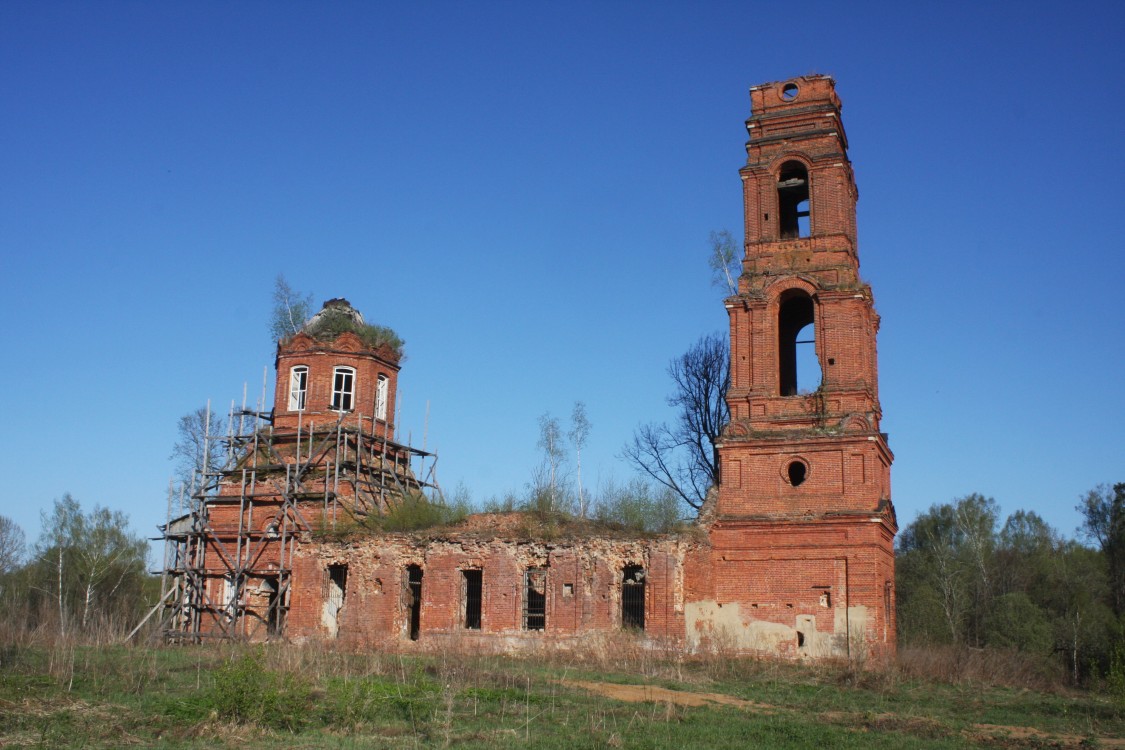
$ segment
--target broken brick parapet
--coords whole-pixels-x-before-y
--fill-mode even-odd
[[[321,638],[336,628],[329,621],[338,619],[338,637],[366,642],[408,637],[411,598],[404,572],[410,565],[421,570],[420,638],[464,632],[467,637],[502,636],[524,642],[621,629],[623,572],[630,565],[644,570],[644,633],[649,637],[683,639],[684,556],[699,543],[677,538],[615,540],[595,537],[576,541],[554,541],[490,539],[444,533],[438,539],[410,534],[383,534],[345,543],[303,542],[295,557],[303,574],[290,599],[288,622],[290,638]],[[545,571],[539,593],[544,597],[545,621],[541,630],[529,628],[526,612],[529,569]],[[329,566],[347,565],[347,590],[339,612],[324,614]],[[480,618],[473,628],[466,624],[467,578],[464,571],[481,571]]]

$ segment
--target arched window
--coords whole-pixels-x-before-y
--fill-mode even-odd
[[[334,368],[332,399],[330,405],[331,409],[337,411],[352,411],[354,402],[355,372],[354,368],[338,366]]]
[[[386,421],[387,417],[388,385],[388,378],[384,375],[380,374],[377,379],[375,407],[375,417],[380,420]]]
[[[815,391],[821,384],[821,371],[815,345],[815,307],[812,299],[802,292],[795,291],[782,298],[778,314],[778,344],[779,390],[781,396],[789,396]]]
[[[782,166],[778,181],[778,204],[780,235],[783,239],[810,237],[809,182],[807,169],[800,162],[790,161]]]
[[[305,409],[308,383],[308,367],[303,365],[292,367],[291,371],[289,395],[289,403],[288,407],[290,411],[302,411]]]

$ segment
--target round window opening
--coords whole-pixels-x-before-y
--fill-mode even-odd
[[[787,470],[788,475],[791,485],[795,487],[800,485],[806,480],[808,468],[802,461],[795,460],[789,463]]]
[[[795,99],[799,93],[799,89],[797,85],[793,83],[786,83],[781,90],[781,98],[785,101],[791,101]]]

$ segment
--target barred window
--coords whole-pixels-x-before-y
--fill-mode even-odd
[[[525,574],[524,625],[525,630],[545,630],[546,618],[547,571],[542,568],[529,568]]]

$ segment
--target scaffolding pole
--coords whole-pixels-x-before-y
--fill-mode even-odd
[[[242,409],[232,409],[225,434],[212,436],[211,406],[207,404],[202,468],[193,475],[186,512],[161,526],[165,546],[161,599],[129,636],[134,637],[153,616],[161,615],[152,635],[170,642],[199,643],[206,639],[261,637],[284,637],[291,593],[293,559],[298,543],[317,532],[335,528],[338,513],[358,522],[370,514],[386,514],[411,493],[428,493],[432,501],[445,503],[435,476],[436,455],[386,438],[387,424],[358,415],[352,424],[346,413],[322,428],[300,416],[295,430],[277,429],[263,399],[253,412],[245,407],[245,386]],[[213,455],[226,455],[222,468],[210,467]],[[250,604],[251,597],[268,596],[267,603]],[[174,490],[169,486],[169,511]]]

